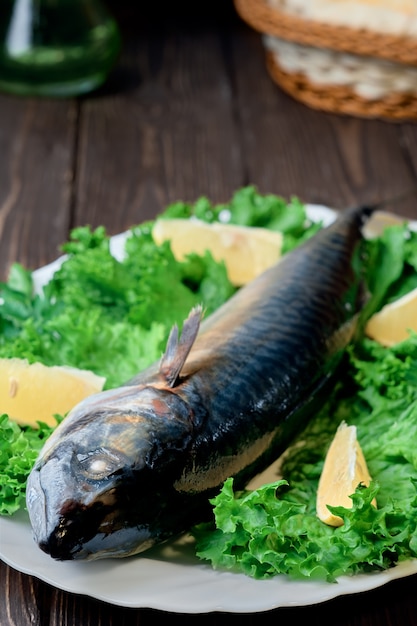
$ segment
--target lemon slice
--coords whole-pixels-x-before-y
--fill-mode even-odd
[[[4,358],[0,360],[0,414],[6,413],[13,420],[23,426],[38,427],[37,422],[41,421],[51,426],[56,426],[55,414],[64,415],[79,402],[88,396],[102,390],[105,379],[96,375],[92,372],[64,366],[56,366],[48,367],[39,363],[29,364],[27,360],[15,358],[8,359]]]
[[[409,330],[417,331],[417,288],[393,302],[384,306],[381,310],[373,315],[366,325],[365,330],[366,335],[382,344],[388,347],[393,345],[408,338],[409,334]]]
[[[367,239],[373,239],[382,235],[386,228],[397,225],[404,224],[407,220],[398,216],[398,215],[385,211],[374,211],[362,229],[363,236]]]
[[[356,426],[349,426],[343,421],[338,428],[327,453],[318,487],[316,506],[317,515],[321,521],[332,526],[341,526],[343,522],[342,518],[331,513],[326,505],[352,508],[352,501],[350,497],[355,491],[359,484],[369,485],[371,480],[364,456],[357,439]]]
[[[164,241],[169,240],[173,254],[177,260],[182,261],[190,253],[204,254],[205,250],[209,250],[216,261],[224,261],[227,269],[229,280],[236,286],[244,285],[278,261],[281,255],[283,238],[282,233],[262,228],[218,223],[208,223],[195,219],[160,219],[155,222],[152,233],[155,242],[159,245]]]

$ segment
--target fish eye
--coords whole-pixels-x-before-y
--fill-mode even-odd
[[[118,453],[105,449],[99,448],[99,449],[85,453],[77,453],[75,456],[75,460],[78,470],[82,472],[87,479],[97,481],[103,480],[108,478],[126,465],[126,459]]]

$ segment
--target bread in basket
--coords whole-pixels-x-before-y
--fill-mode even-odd
[[[263,35],[268,70],[276,83],[297,99],[314,108],[364,117],[377,117],[392,120],[417,120],[417,0],[234,0],[237,12],[245,21]]]

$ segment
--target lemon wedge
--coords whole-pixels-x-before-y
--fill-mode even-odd
[[[409,334],[409,330],[417,331],[417,288],[393,302],[386,305],[378,312],[373,315],[366,324],[365,331],[366,335],[371,338],[388,347],[393,345],[408,338]]]
[[[40,363],[29,364],[27,360],[15,358],[7,359],[3,357],[0,361],[0,414],[6,413],[13,420],[22,426],[30,426],[36,429],[38,420],[52,426],[56,425],[55,414],[64,415],[79,402],[88,396],[102,390],[105,379],[96,375],[92,372],[64,366],[54,366],[48,367]]]
[[[355,491],[359,483],[369,487],[371,479],[363,453],[357,439],[356,426],[348,426],[344,421],[339,426],[328,450],[319,482],[316,503],[317,515],[321,521],[332,526],[341,526],[343,522],[342,518],[331,513],[326,505],[352,508],[352,501],[350,497]],[[372,502],[376,507],[376,501]]]
[[[404,224],[407,220],[395,214],[385,211],[374,211],[362,229],[363,236],[367,239],[373,239],[382,235],[386,228],[398,225]]]
[[[158,245],[167,240],[171,241],[171,249],[176,259],[182,262],[189,253],[203,254],[208,249],[216,261],[224,261],[228,274],[229,279],[236,287],[246,284],[278,261],[281,255],[283,238],[282,233],[262,228],[218,223],[207,223],[197,219],[175,219],[156,219],[152,232],[154,240]]]

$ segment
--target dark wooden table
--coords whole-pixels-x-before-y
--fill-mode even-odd
[[[238,187],[254,183],[262,193],[271,192],[337,208],[389,198],[417,184],[417,124],[355,119],[313,111],[289,98],[272,83],[266,72],[260,37],[237,18],[230,0],[212,0],[208,4],[190,3],[139,3],[121,1],[110,3],[123,31],[123,50],[118,64],[105,87],[86,98],[57,100],[25,99],[0,94],[0,280],[6,278],[11,262],[18,261],[33,269],[55,259],[71,228],[79,224],[105,225],[111,235],[153,216],[172,200],[194,200],[204,194],[216,202],[227,201]],[[127,609],[63,592],[1,564],[0,626],[138,625],[152,623],[160,618],[171,624],[179,615],[148,609]],[[390,583],[380,589],[310,607],[282,608],[260,614],[212,613],[180,616],[182,623],[235,624],[302,622],[349,626],[417,625],[416,576]],[[417,220],[417,192],[392,210]]]

